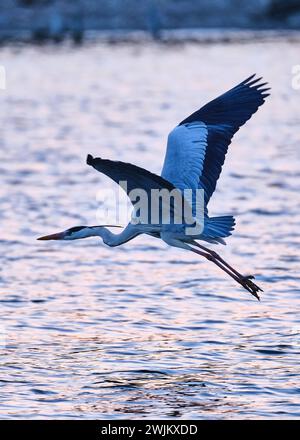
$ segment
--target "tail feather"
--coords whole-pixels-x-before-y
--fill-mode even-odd
[[[215,239],[224,238],[230,236],[232,231],[234,230],[235,222],[235,220],[233,216],[222,216],[218,217],[214,217],[208,218],[205,222],[204,235],[210,238]]]

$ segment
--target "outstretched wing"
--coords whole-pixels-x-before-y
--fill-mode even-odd
[[[148,223],[152,224],[152,217],[158,214],[153,211],[156,209],[161,211],[157,218],[161,219],[165,216],[169,216],[174,219],[176,215],[180,217],[184,211],[186,203],[180,192],[174,185],[167,180],[145,169],[132,164],[119,161],[115,161],[99,158],[94,158],[90,154],[87,157],[87,164],[90,165],[100,172],[106,175],[120,185],[127,194],[135,209],[139,203],[139,209],[144,209],[147,219],[143,214],[143,223]],[[154,198],[158,193],[152,190],[165,190],[177,195],[176,199],[177,203],[156,205],[154,207],[152,203]],[[193,223],[191,218],[190,223]],[[139,216],[141,219],[141,212]],[[145,194],[146,198],[143,199]]]
[[[165,188],[169,190],[175,189],[174,185],[167,180],[145,169],[132,164],[119,161],[115,161],[99,158],[94,158],[90,153],[87,157],[87,164],[90,165],[100,172],[108,176],[118,184],[121,182],[126,182],[126,191],[128,196],[130,197],[130,192],[138,188],[142,189],[150,195],[151,193],[151,189],[161,189]]]
[[[198,110],[182,121],[169,135],[166,154],[162,172],[162,177],[173,183],[177,187],[181,189],[189,188],[194,189],[200,188],[204,190],[204,197],[205,207],[214,191],[223,166],[228,148],[233,136],[238,130],[257,110],[264,102],[269,88],[263,87],[268,83],[260,83],[261,78],[257,78],[253,75],[236,86]]]

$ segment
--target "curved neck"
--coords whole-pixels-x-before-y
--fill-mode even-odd
[[[97,226],[97,227],[90,228],[90,231],[89,236],[100,236],[105,244],[111,247],[120,245],[132,239],[136,236],[139,235],[139,231],[133,231],[133,229],[128,227],[128,225],[125,229],[124,228],[120,234],[115,234],[105,227],[101,226]]]

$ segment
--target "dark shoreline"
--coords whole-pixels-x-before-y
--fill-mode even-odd
[[[59,39],[48,36],[41,38],[35,38],[30,31],[19,32],[6,36],[0,35],[0,45],[29,44],[54,44],[78,43],[76,44],[87,43],[121,44],[123,43],[142,44],[156,42],[163,44],[174,44],[195,43],[199,44],[232,43],[244,43],[256,41],[259,42],[277,41],[282,39],[292,42],[300,42],[300,30],[294,29],[284,29],[280,28],[276,29],[246,29],[234,28],[230,29],[226,28],[207,28],[205,29],[183,29],[165,30],[161,32],[159,38],[153,38],[150,33],[143,31],[130,31],[126,30],[112,31],[106,31],[92,30],[86,31],[83,38],[79,40],[68,34],[62,35]]]

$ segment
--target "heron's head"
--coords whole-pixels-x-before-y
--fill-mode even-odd
[[[36,240],[73,240],[85,238],[99,235],[99,231],[103,228],[108,227],[120,227],[122,226],[112,225],[101,225],[97,226],[76,226],[61,232],[52,234],[50,235],[40,237]]]

